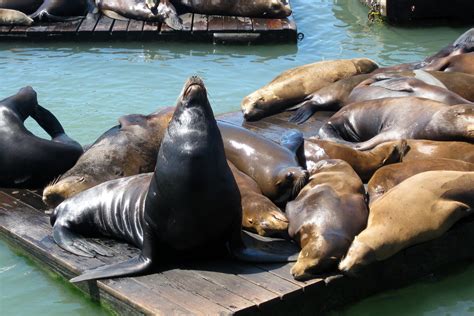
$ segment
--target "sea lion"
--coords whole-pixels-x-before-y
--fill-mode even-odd
[[[257,183],[250,177],[239,170],[229,161],[227,161],[232,172],[240,192],[242,209],[242,227],[247,230],[257,233],[262,236],[280,235],[281,236],[287,234],[288,224],[288,220],[285,214],[269,199],[263,195]]]
[[[180,30],[183,28],[182,23],[172,3],[168,0],[97,0],[97,6],[103,14],[113,19],[122,20],[126,20],[131,19],[148,21],[163,22],[175,30]]]
[[[0,187],[39,188],[73,166],[82,153],[82,146],[67,136],[60,123],[52,113],[38,104],[36,92],[30,87],[23,87],[17,94],[0,101]],[[28,117],[32,118],[51,136],[52,140],[48,140],[37,137],[25,128],[24,122]]]
[[[474,75],[474,52],[462,54],[459,55],[449,56],[433,60],[433,61],[422,69],[429,70],[433,71],[435,70],[449,72],[459,72]]]
[[[30,14],[36,11],[41,5],[44,1],[45,0],[0,0],[0,8],[5,9],[9,9],[23,12],[25,14]]]
[[[15,10],[7,9],[1,9],[0,7],[0,25],[31,25],[33,22],[33,20],[25,14],[23,12]]]
[[[428,57],[424,61],[424,66],[432,62],[437,59],[445,57],[458,55],[474,51],[474,27],[463,33],[463,34],[453,42],[433,55]]]
[[[371,204],[381,197],[385,193],[389,191],[393,187],[397,185],[406,179],[417,174],[428,171],[442,170],[459,171],[474,171],[474,164],[454,159],[448,159],[438,158],[436,159],[413,160],[382,167],[381,169],[377,170],[368,183],[368,187],[367,191],[369,198],[369,203]]]
[[[119,125],[111,128],[101,136],[87,149],[74,166],[53,183],[45,188],[43,192],[43,201],[51,207],[55,207],[63,201],[89,188],[110,180],[153,171],[155,167],[158,151],[167,126],[174,112],[174,107],[169,107],[148,115],[132,114],[119,118]]]
[[[376,63],[369,59],[363,58],[355,58],[357,59],[343,60],[323,61],[305,65],[290,69],[282,73],[265,86],[254,92],[243,99],[241,106],[244,116],[246,120],[256,120],[279,112],[303,101],[308,95],[337,81],[343,79],[359,74],[370,73],[378,67]]]
[[[91,0],[45,0],[42,4],[35,12],[30,15],[31,18],[36,21],[64,21],[77,19],[85,16],[90,9],[92,5]]]
[[[235,0],[231,1],[225,0],[173,0],[174,3],[183,7],[188,11],[194,13],[213,15],[241,16],[245,17],[282,18],[290,16],[292,12],[288,0]]]
[[[365,228],[367,221],[368,211],[365,199],[365,191],[363,183],[351,167],[345,162],[341,160],[324,160],[317,163],[311,171],[311,176],[309,182],[301,191],[295,200],[288,203],[286,209],[290,223],[289,228],[289,235],[297,241],[302,248],[297,261],[291,270],[293,277],[298,280],[309,278],[312,274],[320,273],[336,266],[346,252],[355,236]]]
[[[308,173],[299,164],[295,153],[284,147],[253,132],[238,126],[221,121],[219,121],[218,125],[223,138],[226,156],[238,169],[246,174],[256,181],[263,194],[269,198],[278,205],[283,204],[289,199],[295,196],[304,185],[307,179]]]
[[[457,221],[473,212],[474,204],[474,172],[456,171],[428,171],[411,177],[394,187],[371,205],[367,228],[356,236],[345,257],[339,265],[339,269],[346,274],[356,274],[363,267],[375,261],[385,260],[405,248],[434,239],[442,235]]]
[[[465,162],[474,163],[474,144],[465,142],[449,141],[412,140],[407,140],[407,146],[404,154],[402,160],[404,162],[415,160],[429,159],[434,158],[440,158],[460,160]],[[395,142],[389,142],[385,144],[395,145]]]
[[[127,261],[86,271],[70,282],[150,273],[163,258],[208,254],[227,249],[239,259],[254,261],[288,261],[288,256],[281,254],[272,254],[245,247],[242,241],[241,231],[242,215],[240,194],[225,157],[223,142],[209,102],[204,84],[199,77],[191,77],[185,84],[172,119],[167,128],[158,155],[155,170],[150,179],[148,174],[113,180],[85,191],[61,203],[54,211],[51,218],[54,241],[63,248],[79,255],[92,256],[103,252],[75,233],[108,235],[131,242],[141,249],[140,255]]]
[[[474,138],[474,105],[465,104],[449,106],[443,103],[421,98],[411,97],[403,98],[387,98],[354,103],[345,107],[335,114],[319,131],[320,138],[345,144],[355,149],[362,150],[370,149],[381,143],[394,140],[407,139],[446,140],[473,142]]]

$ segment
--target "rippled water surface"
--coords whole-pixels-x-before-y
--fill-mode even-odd
[[[160,107],[173,104],[186,78],[196,73],[204,78],[210,94],[211,103],[216,113],[236,111],[243,97],[270,80],[283,70],[303,64],[326,59],[369,57],[384,65],[415,61],[435,52],[465,31],[466,27],[401,28],[383,25],[366,25],[367,10],[355,0],[293,0],[294,15],[299,29],[306,37],[297,45],[221,46],[193,43],[52,43],[0,43],[0,99],[13,94],[21,87],[31,84],[38,93],[40,103],[55,113],[71,136],[83,143],[91,143],[105,130],[116,123],[118,116],[131,113],[149,113]],[[84,315],[104,313],[63,282],[56,280],[38,269],[36,265],[15,254],[0,242],[0,313],[5,315],[36,314],[61,315],[66,313]],[[376,313],[387,310],[423,312],[437,314],[474,313],[473,283],[474,267],[437,282],[425,283],[367,300],[344,313]],[[428,292],[427,297],[442,297],[448,300],[413,300],[414,293],[421,296]],[[470,283],[451,281],[459,277],[470,278]],[[28,126],[37,131],[36,125],[28,121]]]

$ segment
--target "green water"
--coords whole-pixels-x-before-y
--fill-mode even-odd
[[[32,85],[38,93],[40,103],[55,113],[71,136],[83,143],[91,143],[105,130],[116,123],[118,116],[130,113],[149,113],[160,107],[173,104],[186,78],[194,73],[203,77],[209,90],[211,103],[216,114],[238,110],[241,98],[267,82],[280,72],[291,67],[320,60],[359,57],[369,57],[384,65],[415,61],[435,52],[464,32],[467,27],[400,28],[382,25],[366,25],[367,10],[355,0],[292,0],[298,29],[306,36],[298,45],[244,46],[217,46],[193,43],[51,43],[0,43],[0,98],[9,96],[25,85]],[[17,255],[0,241],[0,315],[26,315],[99,314],[103,312],[65,284],[45,274],[34,264]],[[474,301],[472,282],[474,271],[472,267],[464,271],[458,271],[439,282],[421,283],[417,291],[410,288],[373,298],[353,307],[346,314],[375,314],[389,310],[406,313],[462,314],[473,313]],[[432,297],[438,299],[414,299],[410,293],[417,293],[418,297]],[[33,131],[39,131],[34,123],[27,122]],[[459,277],[471,282],[455,282]]]

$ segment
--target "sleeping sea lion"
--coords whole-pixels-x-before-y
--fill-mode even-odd
[[[174,112],[174,107],[169,107],[148,115],[132,114],[119,118],[119,125],[112,128],[99,137],[85,152],[79,159],[75,165],[58,179],[44,189],[43,193],[43,200],[48,206],[55,207],[63,201],[89,188],[110,180],[153,171],[155,167],[157,154],[167,126]]]
[[[20,11],[25,14],[30,14],[34,12],[41,6],[44,1],[45,0],[0,0],[0,8],[3,9],[9,9],[13,10]]]
[[[402,139],[416,139],[462,141],[474,142],[474,106],[470,104],[464,104],[449,106],[443,103],[415,97],[406,97],[404,98],[389,98],[373,100],[350,104],[339,111],[320,129],[319,134],[321,139],[338,142],[359,150],[365,150],[370,149],[384,142]]]
[[[357,59],[343,60],[323,61],[305,65],[290,69],[282,73],[265,86],[254,92],[243,99],[241,106],[244,116],[246,120],[257,120],[289,108],[305,100],[308,95],[337,81],[343,79],[359,74],[370,73],[378,67],[376,63],[369,59],[363,58],[355,58]]]
[[[43,4],[33,13],[30,16],[33,20],[38,21],[65,21],[77,19],[81,18],[87,14],[90,9],[92,5],[90,0],[44,0]]]
[[[365,228],[367,221],[368,211],[365,199],[365,191],[363,183],[351,167],[345,162],[341,160],[323,160],[316,164],[312,170],[309,182],[300,192],[296,199],[287,204],[286,209],[290,223],[289,228],[289,235],[297,241],[302,248],[297,261],[290,271],[296,280],[308,279],[311,275],[323,272],[336,266],[346,252],[355,236]]]
[[[24,13],[20,11],[8,9],[4,9],[0,8],[0,25],[25,25],[27,26],[32,24],[33,20]]]
[[[459,72],[474,75],[474,52],[462,54],[459,55],[449,56],[433,60],[433,61],[422,69],[429,70],[433,71],[435,70],[449,72]]]
[[[30,87],[24,87],[17,94],[0,101],[0,187],[40,188],[53,179],[73,166],[83,152],[82,147],[78,143],[67,136],[61,124],[53,114],[38,104],[36,92]],[[51,136],[51,140],[42,139],[34,135],[24,127],[24,122],[28,117],[32,118]]]
[[[289,260],[287,255],[269,253],[246,247],[242,241],[241,231],[242,215],[240,194],[232,173],[226,161],[222,139],[209,102],[204,84],[199,77],[191,77],[186,83],[177,102],[177,107],[164,135],[157,159],[156,167],[153,175],[145,174],[110,181],[82,192],[60,204],[54,211],[51,218],[54,241],[63,248],[79,255],[92,256],[103,252],[76,233],[88,234],[95,233],[129,241],[141,249],[140,255],[125,262],[103,266],[85,272],[70,281],[75,282],[95,279],[128,276],[149,273],[165,258],[175,257],[200,256],[228,249],[233,255],[242,260],[283,262]]]
[[[356,236],[345,257],[339,265],[339,269],[346,274],[356,274],[363,267],[375,261],[382,261],[392,256],[407,247],[434,239],[442,235],[454,224],[460,219],[473,213],[474,205],[474,172],[456,171],[428,171],[411,177],[394,187],[371,205],[367,228]]]
[[[404,162],[415,160],[438,158],[442,158],[459,160],[471,163],[474,163],[474,144],[465,142],[451,141],[441,141],[419,140],[407,140],[407,145],[402,160]],[[387,144],[395,145],[395,142],[388,142]]]

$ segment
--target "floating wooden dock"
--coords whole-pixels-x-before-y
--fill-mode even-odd
[[[474,23],[474,1],[470,0],[432,1],[434,0],[359,0],[363,3],[377,11],[390,22],[402,23],[426,20],[449,20],[455,22],[461,22],[465,23],[469,22]]]
[[[174,30],[163,23],[154,23],[135,20],[122,21],[112,19],[102,15],[92,15],[76,21],[70,22],[42,23],[29,26],[0,26],[0,41],[20,40],[41,41],[49,40],[96,41],[108,41],[112,40],[123,41],[157,41],[164,40],[187,41],[216,42],[222,43],[233,42],[285,42],[294,43],[297,39],[297,29],[293,18],[277,19],[269,19],[227,16],[218,16],[187,13],[180,16],[183,22],[184,29],[179,31]]]
[[[465,260],[472,262],[474,254],[474,215],[458,223],[441,238],[406,249],[388,260],[372,264],[357,278],[349,278],[336,272],[305,282],[294,281],[290,273],[291,264],[251,264],[223,259],[162,267],[162,272],[140,277],[123,278],[85,282],[75,284],[85,293],[102,304],[110,307],[121,315],[159,314],[164,315],[214,315],[219,314],[312,315],[330,310],[389,288],[400,287],[453,263]],[[80,274],[83,270],[133,257],[138,253],[137,249],[126,244],[106,239],[92,239],[115,255],[111,257],[85,258],[76,256],[61,249],[53,241],[46,207],[42,202],[38,192],[29,190],[0,189],[0,237],[34,259],[42,266],[68,279]],[[330,112],[319,112],[304,124],[299,126],[287,122],[288,113],[284,113],[252,123],[244,122],[240,113],[231,113],[219,116],[219,119],[243,126],[275,140],[279,139],[283,131],[289,128],[298,128],[307,136],[313,135],[328,118]]]

